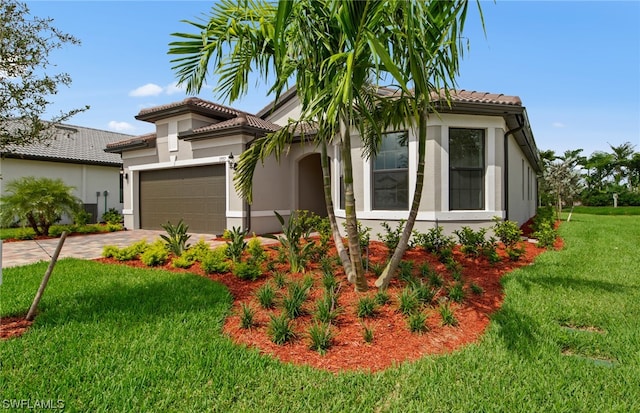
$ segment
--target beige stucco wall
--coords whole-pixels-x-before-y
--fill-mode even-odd
[[[532,217],[536,212],[537,198],[537,179],[534,170],[524,155],[513,136],[509,136],[508,140],[509,172],[508,193],[509,201],[509,219],[522,224]]]
[[[105,202],[104,191],[109,191],[106,200],[106,209],[114,208],[121,212],[123,205],[120,201],[120,190],[119,186],[120,168],[114,167],[30,160],[6,158],[0,160],[1,192],[4,193],[6,184],[16,179],[27,176],[44,177],[55,179],[62,179],[66,184],[75,187],[74,194],[85,204],[97,204],[98,210],[98,219],[105,211]],[[96,192],[100,192],[100,196],[96,197]]]

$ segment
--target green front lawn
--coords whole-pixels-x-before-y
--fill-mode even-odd
[[[639,218],[574,214],[572,222],[561,225],[560,232],[565,239],[565,250],[541,254],[535,265],[515,271],[504,278],[506,301],[479,342],[452,354],[422,359],[375,374],[352,372],[337,374],[281,363],[248,348],[234,345],[220,331],[232,301],[224,286],[200,277],[66,259],[59,262],[43,299],[35,325],[21,338],[0,342],[0,387],[3,399],[63,400],[68,411],[262,411],[338,411],[462,411],[520,411],[623,412],[640,410],[640,260],[638,253]],[[26,312],[46,268],[46,263],[4,270],[4,283],[0,288],[0,315],[9,315]]]
[[[604,215],[640,215],[640,206],[626,206],[614,208],[613,206],[607,207],[599,207],[579,206],[575,206],[574,209],[574,214],[581,214]],[[563,212],[569,212],[571,208],[565,208]]]

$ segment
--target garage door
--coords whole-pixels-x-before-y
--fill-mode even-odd
[[[199,233],[222,234],[226,226],[225,169],[224,165],[211,165],[207,166],[151,171],[144,171],[140,173],[140,209],[141,229],[162,229],[161,225],[170,221],[175,225],[181,218],[189,227],[189,231]]]

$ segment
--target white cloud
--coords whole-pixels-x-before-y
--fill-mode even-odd
[[[553,122],[552,125],[555,128],[564,128],[566,125],[564,123],[556,121],[557,122]]]
[[[129,96],[136,97],[157,96],[161,94],[164,90],[162,87],[152,83],[148,83],[129,92]]]
[[[168,95],[172,95],[178,93],[184,93],[186,90],[184,86],[178,86],[176,82],[170,84],[165,87],[165,93]]]
[[[113,130],[117,132],[130,132],[135,130],[134,126],[126,122],[110,121],[108,125],[109,129]]]

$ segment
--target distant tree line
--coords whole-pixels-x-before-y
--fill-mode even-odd
[[[617,206],[640,206],[640,152],[635,152],[635,147],[629,141],[617,146],[609,144],[610,152],[597,151],[588,156],[582,156],[583,149],[569,150],[557,156],[553,150],[540,151],[540,155],[543,165],[543,171],[540,177],[540,205],[554,205],[559,212],[563,206],[572,205],[577,202],[589,206],[612,206],[614,202],[614,193],[617,198]]]

